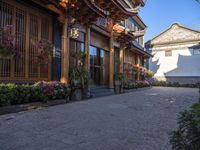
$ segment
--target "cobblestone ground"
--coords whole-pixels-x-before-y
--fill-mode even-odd
[[[0,150],[170,150],[169,139],[168,133],[177,127],[176,120],[178,112],[184,110],[197,101],[198,97],[198,89],[176,88],[168,88],[154,87],[152,89],[114,96],[105,97],[62,105],[19,113],[0,116]]]

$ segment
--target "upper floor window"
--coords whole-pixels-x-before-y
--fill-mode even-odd
[[[196,55],[200,55],[200,49],[193,49],[193,54]]]
[[[172,56],[172,50],[169,50],[165,51],[165,56],[167,57]]]

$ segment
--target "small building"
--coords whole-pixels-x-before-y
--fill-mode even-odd
[[[155,73],[154,78],[158,80],[170,82],[189,83],[195,83],[200,81],[200,31],[195,30],[182,26],[178,23],[174,23],[166,30],[151,40],[145,43],[145,46],[148,51],[154,56],[150,59],[149,64],[149,68]]]
[[[12,25],[12,32],[17,38],[16,42],[20,51],[21,57],[17,59],[0,57],[0,83],[32,83],[41,80],[49,81],[51,80],[55,80],[68,83],[70,69],[76,64],[76,60],[71,54],[81,51],[85,53],[86,57],[85,56],[84,64],[90,73],[90,85],[104,85],[111,88],[113,87],[113,77],[115,72],[124,72],[124,63],[128,62],[133,65],[144,67],[145,60],[149,58],[150,54],[144,51],[144,46],[143,37],[145,33],[146,26],[137,13],[140,7],[145,5],[143,0],[73,0],[4,0],[0,0],[0,27]],[[34,43],[43,39],[51,42],[53,46],[53,55],[48,64],[41,64],[39,65],[33,64],[34,59],[37,55],[38,50]],[[133,75],[135,79],[142,79],[139,72]]]

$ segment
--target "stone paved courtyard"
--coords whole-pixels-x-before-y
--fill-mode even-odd
[[[180,88],[168,88],[154,87],[152,89],[114,96],[110,96],[62,105],[19,113],[0,116],[0,150],[170,150],[168,135],[169,132],[176,128],[176,120],[178,112],[184,110],[197,101],[198,97],[198,89]]]

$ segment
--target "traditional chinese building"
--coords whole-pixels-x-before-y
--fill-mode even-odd
[[[12,33],[16,36],[16,40],[21,57],[17,58],[8,58],[0,57],[0,82],[31,83],[41,80],[59,80],[62,82],[69,82],[69,70],[76,62],[71,54],[80,51],[84,52],[86,56],[84,64],[89,71],[91,80],[90,84],[97,85],[105,85],[111,88],[113,87],[113,77],[115,72],[127,73],[128,77],[138,80],[143,78],[142,70],[146,59],[148,59],[151,55],[144,50],[143,43],[143,37],[145,33],[146,26],[142,20],[138,15],[139,8],[144,6],[145,4],[143,0],[28,0],[0,0],[0,27],[4,27],[8,25],[12,25]],[[34,43],[44,39],[50,41],[53,45],[53,55],[48,64],[43,64],[35,65],[33,62],[38,50]],[[127,71],[130,67],[135,68],[134,72]]]
[[[154,78],[160,81],[173,82],[178,82],[184,84],[190,84],[190,83],[194,84],[200,81],[200,68],[199,70],[200,62],[199,63],[200,55],[200,31],[194,30],[183,26],[177,23],[174,23],[167,29],[145,44],[146,48],[151,52],[153,56],[150,60],[149,66],[151,70],[155,72]]]

